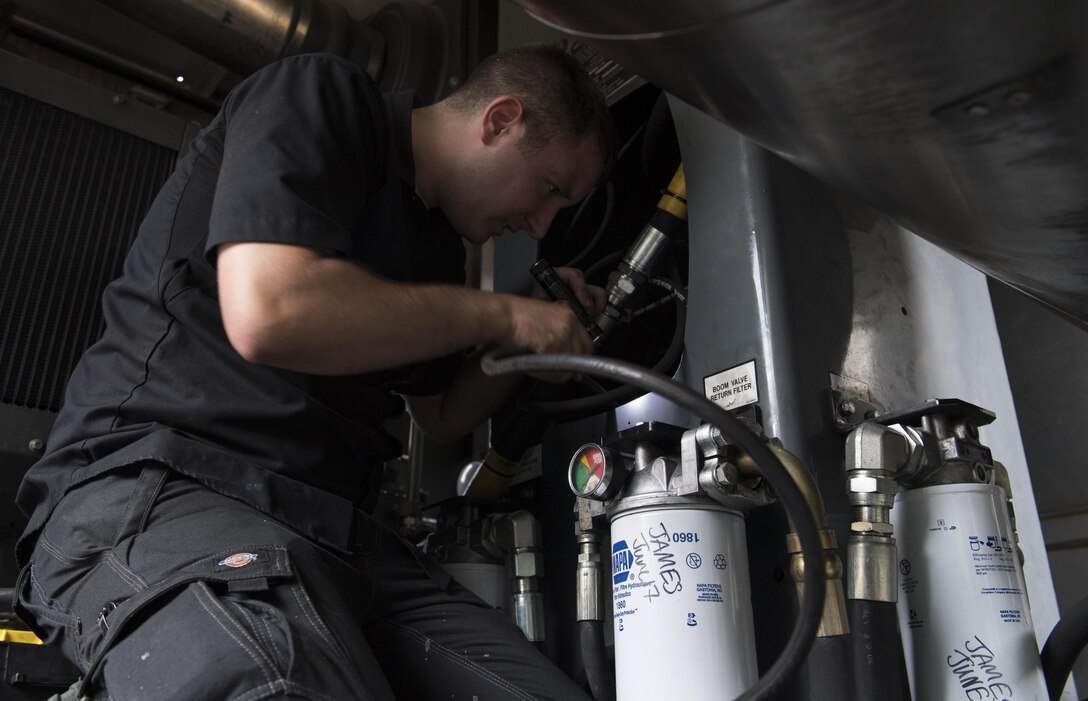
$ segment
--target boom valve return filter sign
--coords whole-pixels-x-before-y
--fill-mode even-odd
[[[704,394],[706,398],[724,408],[731,410],[755,403],[759,401],[755,359],[704,378]]]

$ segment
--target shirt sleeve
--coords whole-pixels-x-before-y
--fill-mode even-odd
[[[385,120],[380,95],[365,71],[346,60],[326,55],[302,55],[281,60],[260,70],[237,87],[225,101],[225,130],[222,162],[211,214],[205,254],[226,242],[251,241],[304,245],[347,254],[352,250],[351,234],[374,178],[379,178],[384,169]]]

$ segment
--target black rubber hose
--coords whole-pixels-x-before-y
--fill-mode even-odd
[[[1050,698],[1055,701],[1059,698],[1067,682],[1073,668],[1074,664],[1088,642],[1088,598],[1085,598],[1065,613],[1049,635],[1041,653],[1041,659],[1044,676]]]
[[[592,620],[583,620],[578,622],[578,628],[580,645],[587,681],[591,695],[595,701],[612,701],[615,697],[614,676],[607,658],[602,621]]]
[[[740,697],[740,701],[769,700],[781,693],[792,676],[800,669],[814,640],[822,617],[825,588],[822,547],[814,518],[802,493],[783,466],[763,441],[726,410],[685,386],[663,375],[627,362],[598,356],[550,355],[521,355],[498,359],[489,353],[482,357],[481,366],[486,374],[548,370],[588,374],[635,385],[663,396],[715,426],[744,453],[751,457],[774,489],[795,526],[800,540],[804,565],[804,593],[800,616],[783,651],[764,676]]]
[[[522,399],[518,406],[526,410],[548,415],[581,413],[596,410],[602,410],[625,403],[639,396],[641,392],[637,387],[630,385],[621,385],[605,392],[573,399],[561,400],[540,400]],[[659,373],[673,366],[682,352],[686,325],[686,304],[676,297],[676,325],[669,345],[652,370]]]
[[[898,615],[895,603],[860,599],[847,599],[847,609],[853,642],[854,676],[858,699],[879,699],[889,701],[911,701],[905,677],[902,641],[898,628]]]
[[[849,634],[824,637],[817,637],[808,656],[809,682],[809,700],[814,701],[856,701],[853,673],[853,637]],[[871,696],[860,695],[864,701],[889,698],[881,695]]]
[[[564,267],[578,267],[588,256],[591,251],[596,247],[603,237],[611,220],[616,198],[615,187],[610,180],[605,186],[606,201],[604,213],[601,222],[593,235],[574,258],[563,264]],[[579,208],[571,225],[571,229],[582,212],[582,208]]]

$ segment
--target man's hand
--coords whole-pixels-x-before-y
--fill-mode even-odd
[[[589,314],[595,316],[604,310],[607,298],[607,293],[603,288],[593,285],[589,285],[586,281],[582,271],[574,268],[560,267],[554,268],[555,272],[571,290]],[[538,283],[533,286],[532,297],[547,300],[548,296]]]
[[[535,300],[547,300],[546,292],[538,285],[534,285],[533,299],[524,300],[530,304],[517,306],[512,315],[514,332],[511,341],[512,347],[537,353],[591,354],[593,350],[592,340],[568,304],[559,301],[542,304]],[[598,314],[605,307],[606,293],[602,288],[587,284],[581,270],[560,267],[555,269],[556,274],[560,277],[591,316]],[[541,372],[529,374],[537,379],[557,383],[567,382],[573,377],[570,373]]]
[[[535,353],[563,353],[586,354],[593,351],[591,339],[569,306],[563,302],[546,302],[534,299],[516,298],[511,301],[510,313],[511,323],[511,334],[507,343],[502,344],[505,349],[527,351]]]

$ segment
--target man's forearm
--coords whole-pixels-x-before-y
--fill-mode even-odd
[[[218,261],[221,307],[228,336],[236,349],[250,361],[313,374],[342,375],[369,372],[432,358],[509,337],[510,298],[453,286],[394,283],[373,275],[352,261],[293,246],[261,244],[238,244],[221,248]]]

